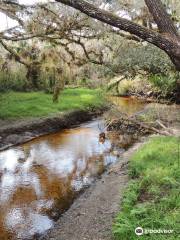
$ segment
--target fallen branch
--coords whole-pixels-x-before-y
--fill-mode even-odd
[[[149,130],[159,134],[161,135],[170,136],[172,135],[172,132],[171,134],[167,128],[166,127],[166,131],[162,131],[154,127],[149,126],[143,123],[139,123],[141,122],[135,120],[134,122],[138,124],[142,127]]]
[[[156,124],[157,122],[162,128],[167,129],[167,128],[163,123],[158,120],[156,120]]]
[[[129,118],[126,114],[123,114],[127,117],[122,119],[125,120],[129,121],[134,124],[139,126],[139,127],[150,131],[151,132],[157,133],[161,135],[169,136],[173,135],[173,132],[169,129],[165,127],[162,123],[158,122],[161,127],[165,129],[164,131],[160,129],[150,126],[149,126],[146,124],[141,122],[136,119]],[[116,122],[119,123],[117,122],[121,119],[117,118],[112,120],[108,123],[107,122],[106,128],[107,128],[111,125]]]

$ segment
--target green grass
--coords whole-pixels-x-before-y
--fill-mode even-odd
[[[129,173],[131,180],[123,198],[122,208],[115,220],[113,227],[113,232],[116,240],[132,240],[136,239],[149,240],[161,240],[168,239],[172,240],[179,239],[178,230],[180,230],[180,161],[178,151],[178,138],[174,137],[157,137],[151,139],[147,144],[134,155],[130,161]],[[165,229],[167,230],[172,229],[175,231],[171,234],[145,234],[141,236],[136,236],[134,231],[136,227],[141,227],[144,229]]]
[[[90,108],[102,107],[104,103],[104,100],[100,91],[100,90],[82,88],[74,89],[65,89],[62,93],[59,98],[59,103],[52,103],[52,95],[41,92],[34,92],[26,93],[18,92],[0,93],[0,119],[16,119],[30,117],[39,117],[46,116],[60,112],[70,111],[71,110],[82,109],[84,110]]]

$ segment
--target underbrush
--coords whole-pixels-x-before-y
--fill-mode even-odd
[[[107,90],[112,94],[122,96],[134,95],[146,97],[152,97],[160,99],[165,99],[174,102],[179,102],[180,93],[180,82],[178,83],[180,80],[180,77],[178,73],[174,72],[170,72],[166,75],[160,74],[143,75],[139,74],[132,78],[125,79],[114,84],[113,83],[114,78],[110,81],[109,85],[111,86],[111,81],[112,83],[112,87]],[[121,80],[120,76],[116,78]]]
[[[132,91],[133,87],[133,81],[131,80],[126,79],[124,80],[123,80],[119,83],[118,88],[118,93],[120,96],[124,96],[127,95]]]
[[[149,78],[150,83],[151,83],[161,92],[162,96],[166,96],[173,93],[176,89],[176,85],[178,76],[177,75],[172,73],[173,74],[168,74],[166,77],[164,74],[164,76],[160,74],[151,75]]]
[[[123,198],[122,208],[115,220],[113,227],[113,232],[116,240],[134,240],[139,238],[143,240],[161,240],[168,239],[173,240],[178,239],[180,212],[180,154],[178,145],[180,144],[178,138],[174,137],[157,137],[151,139],[147,144],[134,155],[130,161],[129,169],[129,173],[131,180]],[[138,227],[142,227],[145,233],[146,230],[173,230],[173,234],[148,233],[138,237],[135,233],[135,229]]]
[[[2,92],[6,92],[10,90],[13,91],[22,91],[26,89],[27,82],[26,78],[26,74],[23,68],[21,72],[19,71],[13,73],[13,74],[9,72],[5,72],[1,71],[0,74],[0,93]]]

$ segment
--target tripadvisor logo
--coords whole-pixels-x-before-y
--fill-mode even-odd
[[[144,229],[141,227],[137,227],[135,230],[135,234],[138,236],[140,236],[144,234],[171,234],[175,231],[174,230],[170,229]]]
[[[139,236],[142,235],[143,235],[143,228],[139,227],[138,226],[135,230],[135,234]]]

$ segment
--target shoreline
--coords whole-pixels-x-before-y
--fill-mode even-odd
[[[147,94],[145,92],[143,95],[139,94],[134,93],[136,94],[131,93],[133,94],[125,95],[110,95],[112,96],[119,97],[132,98],[136,98],[138,100],[143,101],[149,103],[157,103],[161,104],[172,105],[174,104],[179,105],[180,103],[180,102],[176,100],[172,100],[167,98],[160,98],[152,96],[145,95]]]
[[[60,113],[55,115],[51,117],[38,118],[21,120],[12,122],[13,123],[4,124],[4,126],[0,127],[0,152],[14,146],[28,142],[38,137],[56,132],[63,129],[77,126],[81,123],[92,120],[94,118],[103,114],[107,109],[107,107],[102,107],[100,108],[95,108],[91,110],[75,110],[64,113]]]

